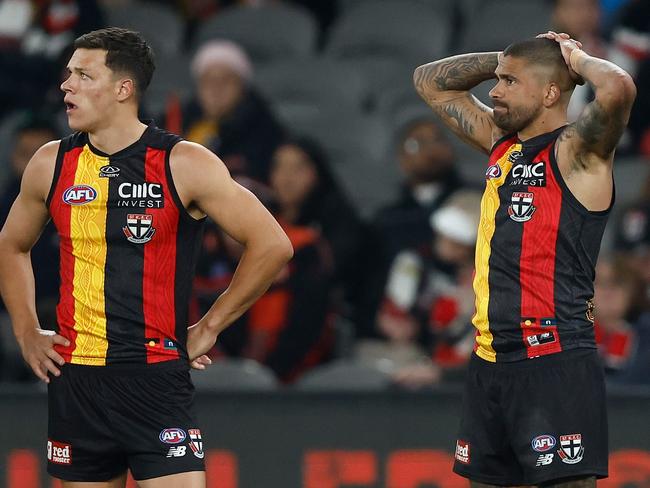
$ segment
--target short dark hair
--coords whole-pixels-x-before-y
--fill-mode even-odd
[[[554,68],[555,74],[559,77],[558,82],[562,83],[562,88],[567,89],[572,89],[575,85],[571,78],[559,45],[556,41],[545,38],[533,38],[511,43],[503,52],[503,56],[511,56],[523,59],[532,64]]]
[[[126,73],[132,76],[135,82],[137,99],[140,99],[151,81],[155,67],[154,54],[152,49],[140,33],[122,28],[111,27],[103,29],[92,31],[77,38],[74,43],[74,49],[101,49],[107,51],[105,65],[114,72]]]

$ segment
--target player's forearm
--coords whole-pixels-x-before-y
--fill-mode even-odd
[[[486,53],[474,53],[452,56],[420,66],[414,71],[414,85],[419,94],[427,100],[434,99],[436,93],[447,91],[467,91],[484,81],[495,77],[494,72],[498,63],[498,52],[488,52]]]
[[[36,328],[38,324],[35,302],[35,285],[30,255],[11,248],[0,237],[0,293],[11,318],[13,328],[16,338],[20,342],[25,334]]]
[[[636,88],[633,80],[629,74],[615,64],[603,59],[597,58],[589,55],[582,50],[576,49],[571,54],[570,58],[571,68],[593,87],[596,98],[609,105],[631,105],[636,95]]]
[[[208,328],[217,333],[221,332],[243,314],[269,287],[282,269],[292,256],[292,249],[288,239],[277,238],[263,244],[248,246],[241,259],[229,287],[216,301],[202,320]]]

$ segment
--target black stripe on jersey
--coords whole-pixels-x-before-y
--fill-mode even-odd
[[[107,250],[105,276],[105,294],[108,347],[107,356],[107,365],[116,362],[146,363],[142,280],[144,265],[144,245],[129,242],[123,230],[127,223],[127,214],[145,213],[145,209],[125,207],[117,207],[117,202],[123,200],[118,193],[120,183],[127,182],[134,184],[144,183],[144,163],[147,146],[142,144],[135,153],[131,152],[128,159],[110,157],[110,164],[120,169],[120,175],[109,180],[109,201],[111,205],[107,212],[106,232],[107,240]],[[134,341],[137,337],[137,353],[134,354]]]
[[[521,312],[521,288],[512,284],[520,284],[520,265],[521,245],[523,233],[523,225],[514,221],[509,217],[508,208],[512,191],[509,185],[512,177],[509,173],[504,184],[498,189],[500,204],[495,216],[495,229],[490,245],[489,271],[488,282],[490,292],[489,297],[488,313],[489,327],[493,335],[492,347],[497,354],[497,359],[500,353],[507,353],[514,349],[521,349],[521,334],[519,327]]]
[[[569,325],[568,330],[564,327],[560,331],[563,348],[588,347],[596,348],[593,324],[586,317],[587,301],[594,296],[593,282],[595,278],[594,272],[600,248],[601,242],[611,207],[601,212],[590,212],[580,203],[570,191],[562,178],[553,150],[550,154],[550,165],[562,191],[562,198],[556,254],[554,296],[558,323]],[[612,206],[614,200],[612,195]]]

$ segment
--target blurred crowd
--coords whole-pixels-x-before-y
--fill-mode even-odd
[[[639,93],[626,134],[618,149],[616,167],[631,176],[616,185],[618,202],[597,267],[595,283],[595,330],[610,382],[636,386],[650,383],[650,306],[650,109],[650,4],[645,0],[465,0],[458,2],[439,0],[174,0],[164,1],[92,0],[5,0],[0,3],[0,177],[0,225],[19,191],[21,175],[33,152],[44,143],[68,134],[60,87],[72,40],[82,33],[112,24],[141,30],[155,48],[158,68],[140,116],[211,149],[225,162],[234,178],[255,193],[280,222],[295,248],[295,257],[262,298],[220,337],[211,355],[217,362],[244,357],[265,366],[281,383],[292,384],[323,364],[342,361],[382,372],[394,384],[411,390],[459,380],[473,347],[473,266],[485,157],[459,145],[428,111],[410,86],[413,67],[452,53],[503,48],[509,39],[489,34],[524,36],[551,28],[579,38],[587,52],[614,61],[635,77]],[[209,222],[203,239],[191,304],[191,323],[199,319],[229,283],[243,247]],[[58,292],[58,242],[51,223],[32,252],[41,327],[54,328]],[[12,339],[6,311],[0,319],[0,381],[33,381]],[[594,97],[587,85],[577,88],[569,110],[572,118]],[[523,30],[500,29],[493,22],[511,22],[503,13],[515,9]]]

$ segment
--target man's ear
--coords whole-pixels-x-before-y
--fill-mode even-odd
[[[543,104],[547,109],[553,105],[561,98],[562,92],[559,86],[555,82],[551,82],[546,86],[545,93],[543,100]]]
[[[130,98],[135,96],[135,85],[132,79],[125,78],[120,80],[117,89],[117,97],[118,101],[122,102]]]

